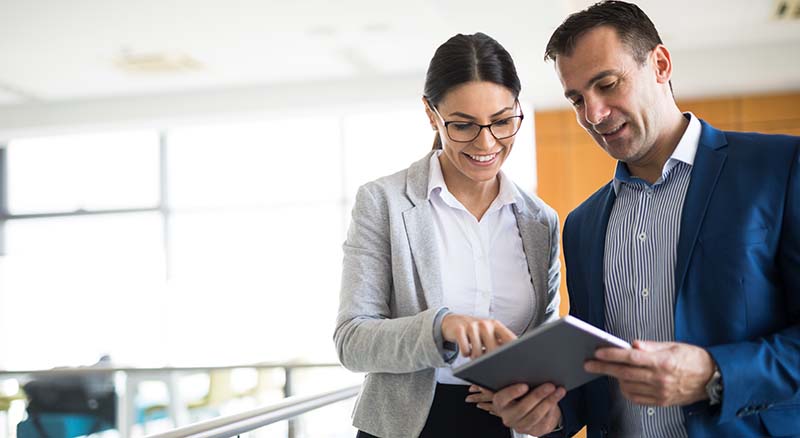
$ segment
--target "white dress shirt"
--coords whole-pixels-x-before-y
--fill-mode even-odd
[[[441,259],[443,303],[453,313],[498,320],[519,336],[531,322],[533,302],[533,288],[527,261],[512,205],[517,202],[520,195],[513,183],[501,171],[499,175],[500,187],[498,195],[479,221],[449,192],[445,183],[439,160],[441,150],[431,156],[428,194],[432,205],[437,248]],[[459,355],[448,367],[437,369],[437,382],[451,384],[470,384],[453,376],[452,369],[470,360]]]

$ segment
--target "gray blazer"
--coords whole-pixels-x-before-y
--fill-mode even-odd
[[[349,370],[367,373],[354,413],[353,425],[359,429],[382,438],[400,438],[417,437],[424,426],[433,399],[435,386],[435,368],[448,366],[434,339],[433,329],[435,316],[442,307],[440,264],[433,233],[432,206],[427,194],[430,153],[405,170],[369,183],[359,188],[352,214],[352,221],[343,247],[344,257],[340,303],[334,337],[340,362]],[[526,331],[558,316],[560,275],[558,221],[555,211],[537,198],[526,196],[523,191],[524,203],[515,204],[514,210],[533,284],[533,316]]]

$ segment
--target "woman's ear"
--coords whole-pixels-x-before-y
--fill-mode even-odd
[[[429,102],[423,95],[422,100],[426,114],[429,120],[429,123],[432,129],[433,130],[437,132],[438,128],[435,115],[430,107]]]

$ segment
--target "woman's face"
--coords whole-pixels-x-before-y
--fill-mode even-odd
[[[483,125],[487,125],[519,114],[515,97],[509,89],[499,84],[483,81],[472,81],[458,86],[447,92],[437,107],[438,114],[426,105],[426,109],[432,127],[439,132],[443,150],[440,160],[443,172],[448,184],[462,184],[490,182],[496,177],[502,165],[510,153],[513,143],[514,137],[497,140],[487,128],[482,129],[474,140],[467,142],[457,142],[452,140],[448,134],[444,122],[471,122]],[[456,123],[450,123],[451,134],[456,134],[456,130],[463,126]]]

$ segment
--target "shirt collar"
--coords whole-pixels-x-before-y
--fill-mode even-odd
[[[439,157],[443,153],[440,149],[432,154],[429,164],[428,199],[430,199],[434,192],[438,193],[441,198],[449,205],[456,208],[464,208],[449,191],[444,180]],[[488,211],[507,205],[522,202],[522,196],[517,187],[501,170],[498,175],[500,184],[499,192]]]
[[[687,112],[682,115],[690,121],[675,149],[665,164],[662,170],[662,177],[654,184],[658,184],[664,180],[671,169],[675,167],[678,163],[682,162],[692,166],[694,161],[699,143],[702,128],[698,118],[692,112]],[[614,178],[612,182],[615,194],[618,194],[623,183],[630,183],[633,179],[625,163],[618,161]]]

